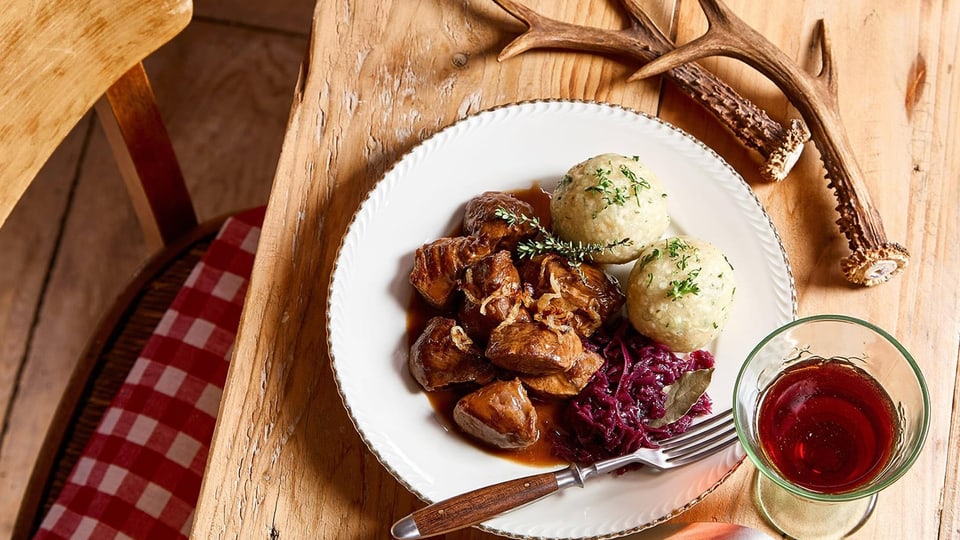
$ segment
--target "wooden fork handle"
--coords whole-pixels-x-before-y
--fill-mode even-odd
[[[423,538],[449,532],[470,526],[507,511],[534,501],[559,490],[556,472],[549,472],[503,482],[481,488],[438,502],[416,511],[395,523],[391,529],[391,534],[398,539]]]

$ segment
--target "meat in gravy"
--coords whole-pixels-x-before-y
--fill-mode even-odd
[[[465,396],[458,401],[454,409],[453,416],[454,420],[463,431],[479,440],[499,448],[511,449],[524,448],[533,444],[538,440],[537,413],[522,384],[518,378],[513,380],[493,382]]]
[[[424,331],[411,347],[408,363],[410,372],[421,386],[428,391],[441,389],[458,383],[475,382],[483,384],[494,380],[494,368],[454,319],[438,316],[430,319]]]
[[[467,392],[454,407],[454,420],[461,430],[478,440],[498,448],[523,448],[535,443],[539,436],[536,409],[526,390],[539,399],[565,399],[578,394],[604,362],[601,356],[584,348],[582,340],[621,309],[625,300],[615,280],[588,262],[573,266],[563,256],[548,254],[519,261],[514,252],[518,243],[538,234],[529,224],[510,223],[494,214],[501,207],[516,215],[535,216],[532,206],[508,193],[488,192],[466,203],[462,236],[438,239],[417,249],[409,281],[438,313],[411,347],[408,369],[420,385],[428,391],[455,385]]]

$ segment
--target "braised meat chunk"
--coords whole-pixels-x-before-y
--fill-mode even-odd
[[[539,322],[515,322],[502,325],[494,329],[490,336],[485,353],[487,357],[493,364],[522,374],[533,375],[545,375],[566,371],[583,351],[581,339],[570,327],[551,327]]]
[[[438,316],[430,319],[425,329],[411,347],[408,364],[411,374],[424,389],[431,391],[457,383],[474,382],[485,384],[494,379],[494,367],[486,360],[461,327],[452,319]]]
[[[529,217],[536,216],[532,206],[508,193],[500,192],[486,192],[481,195],[470,200],[466,205],[463,223],[464,234],[487,238],[496,241],[498,248],[512,251],[521,240],[535,236],[537,231],[530,225],[525,223],[508,224],[505,220],[494,215],[497,209],[502,208],[516,215],[523,215]]]
[[[591,378],[603,364],[605,360],[598,353],[585,349],[582,354],[578,357],[570,368],[563,372],[540,376],[522,376],[521,381],[538,395],[546,397],[561,398],[568,398],[579,394],[587,384]]]
[[[465,269],[460,287],[465,299],[459,311],[459,319],[471,337],[486,342],[492,329],[507,320],[530,321],[529,314],[523,304],[523,287],[517,270],[508,251],[499,251],[481,259]]]
[[[519,269],[522,280],[532,285],[536,295],[558,295],[572,315],[570,322],[580,336],[590,336],[608,318],[620,311],[626,300],[616,280],[594,265],[583,263],[576,267],[572,266],[564,257],[556,254],[546,254],[524,262]],[[551,296],[552,309],[557,309],[556,304]]]
[[[524,448],[533,444],[538,440],[537,413],[522,384],[517,378],[510,381],[498,381],[487,385],[465,396],[458,401],[453,412],[454,421],[463,431],[479,440],[496,447],[506,449],[515,449]]]
[[[466,237],[445,237],[424,245],[416,250],[413,267],[409,278],[410,282],[432,306],[440,309],[449,308],[452,304],[456,288],[463,271],[468,265],[491,253],[493,249],[489,241],[477,237],[470,236]]]

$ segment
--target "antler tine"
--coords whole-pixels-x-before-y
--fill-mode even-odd
[[[750,63],[751,59],[742,45],[743,34],[738,30],[745,30],[747,34],[753,30],[744,24],[737,26],[737,32],[731,29],[740,21],[725,5],[714,0],[698,0],[708,23],[707,31],[699,37],[662,55],[641,68],[631,76],[629,80],[638,80],[661,74],[690,62],[717,55],[734,57]]]
[[[522,34],[507,45],[501,52],[498,57],[498,61],[503,61],[518,55],[537,46],[533,41],[531,34],[536,33],[538,27],[545,26],[549,26],[550,20],[543,17],[538,13],[523,5],[511,0],[494,0],[495,3],[512,16],[527,25],[527,30]]]
[[[634,29],[655,37],[662,42],[672,46],[649,60],[646,66],[659,61],[665,57],[675,54],[679,48],[673,47],[670,39],[649,16],[644,9],[637,4],[634,0],[621,0],[621,4],[630,14],[632,18],[631,23]],[[673,69],[689,63],[695,61],[696,58],[682,62],[657,72],[656,74],[664,73]],[[627,80],[638,80],[647,77],[637,77],[635,73]],[[718,41],[718,44],[723,44]]]
[[[825,82],[832,95],[837,96],[837,86],[832,53],[832,46],[824,19],[819,19],[816,24],[815,30],[820,51],[821,63],[821,67],[817,77]]]
[[[635,57],[654,56],[649,46],[632,39],[628,33],[587,27],[556,20],[545,16],[513,0],[493,0],[504,10],[528,26],[526,31],[507,45],[498,56],[498,60],[503,61],[533,49],[542,48],[552,48],[576,50],[605,54],[624,54]]]
[[[492,0],[505,11],[522,22],[526,23],[528,27],[532,26],[531,19],[534,19],[538,17],[537,13],[529,8],[512,0]]]
[[[708,30],[706,34],[684,45],[665,53],[646,64],[632,74],[628,79],[632,81],[639,80],[662,74],[687,64],[707,57],[719,55],[729,55],[719,40]]]
[[[683,57],[689,51],[683,51],[679,48],[673,48],[662,52],[654,58],[650,59],[647,64],[628,78],[629,82],[668,72],[673,69],[693,62],[700,58],[690,56],[689,58],[677,60],[676,57]],[[634,28],[649,33],[666,42],[670,41],[668,37],[637,3],[632,0],[620,0],[621,5],[632,15],[631,23]],[[638,72],[652,71],[649,75],[638,76]]]
[[[702,10],[705,15],[710,26],[727,24],[732,20],[737,18],[735,14],[724,4],[716,0],[698,0]]]

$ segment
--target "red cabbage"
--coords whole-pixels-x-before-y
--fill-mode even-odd
[[[563,460],[584,464],[629,453],[643,447],[656,448],[656,440],[684,432],[692,423],[693,418],[710,412],[711,400],[705,393],[681,419],[660,428],[647,427],[646,423],[664,416],[666,397],[662,388],[673,383],[683,372],[714,367],[714,358],[709,351],[694,351],[685,358],[679,357],[666,347],[638,333],[625,319],[611,327],[601,328],[583,344],[601,354],[607,360],[580,394],[570,400],[561,414],[565,431],[555,433],[553,452]]]

